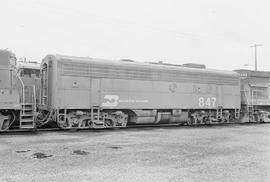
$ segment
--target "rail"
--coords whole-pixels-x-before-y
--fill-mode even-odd
[[[144,128],[166,128],[170,129],[171,127],[184,128],[191,128],[195,126],[196,129],[198,129],[198,125],[200,127],[206,128],[208,127],[217,126],[224,127],[234,125],[241,125],[245,126],[258,125],[258,123],[253,123],[247,122],[243,123],[240,122],[236,123],[216,123],[207,125],[203,124],[198,124],[193,126],[191,125],[187,125],[171,124],[148,125],[130,125],[125,128],[121,128],[121,130],[130,130]],[[65,128],[67,129],[55,127],[53,128],[38,128],[34,131],[41,132],[50,132],[54,131],[59,132],[71,131],[71,129],[69,128]],[[0,136],[3,135],[8,134],[12,134],[17,132],[26,133],[33,132],[33,130],[29,129],[14,129],[10,130],[0,131]],[[78,132],[87,130],[91,132],[95,132],[96,129],[90,128],[79,128],[75,130]],[[107,128],[102,128],[104,129],[98,129],[99,131],[106,132],[112,132],[114,131]],[[264,123],[260,123],[260,125],[269,125],[270,123],[270,122],[266,122]]]

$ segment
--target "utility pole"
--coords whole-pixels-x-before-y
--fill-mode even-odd
[[[249,47],[254,47],[254,55],[255,57],[254,56],[255,60],[255,71],[257,71],[257,47],[262,46],[262,44],[255,44]]]

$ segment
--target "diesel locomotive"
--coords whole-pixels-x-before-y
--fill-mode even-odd
[[[240,74],[241,99],[241,110],[243,114],[246,117],[242,117],[241,116],[242,122],[270,122],[270,97],[269,99],[270,91],[270,72],[260,71],[255,71],[240,69],[242,70],[234,70]]]
[[[38,123],[53,121],[57,122],[58,126],[62,128],[99,128],[126,127],[127,125],[150,124],[168,124],[172,123],[187,124],[197,124],[219,122],[232,122],[240,118],[240,82],[238,73],[231,71],[224,71],[207,69],[187,68],[189,67],[143,63],[139,63],[128,60],[113,61],[90,58],[73,57],[57,55],[49,55],[41,62],[41,102],[38,108],[40,113]]]
[[[1,56],[0,99],[0,126],[2,131],[9,129],[22,128],[30,129],[54,125],[63,129],[78,128],[121,128],[133,125],[152,125],[167,124],[188,125],[251,122],[270,122],[270,104],[269,93],[270,73],[245,70],[228,71],[208,69],[203,65],[192,64],[178,65],[166,64],[161,62],[157,63],[150,62],[142,63],[126,59],[113,61],[109,60],[58,55],[47,55],[40,64],[34,63],[16,63],[15,55],[7,51],[1,51]]]
[[[39,96],[39,87],[40,83],[39,74],[40,66],[37,62],[33,62],[17,61],[15,54],[10,51],[6,50],[0,50],[0,132],[5,131],[9,129],[32,129],[36,127],[35,120],[36,107],[37,99]]]

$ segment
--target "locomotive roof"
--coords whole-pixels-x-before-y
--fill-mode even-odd
[[[3,67],[1,66],[5,67],[9,65],[13,66],[11,67],[15,66],[16,60],[16,56],[12,51],[5,49],[0,49],[0,67]]]
[[[234,71],[225,70],[221,70],[205,68],[194,68],[186,67],[179,65],[180,66],[173,65],[155,64],[139,62],[132,61],[112,60],[96,58],[86,57],[67,56],[63,55],[56,54],[54,55],[47,55],[44,59],[45,62],[47,58],[53,60],[53,59],[61,61],[69,61],[79,63],[93,63],[105,65],[109,65],[111,64],[115,65],[140,68],[144,68],[148,67],[150,69],[155,69],[160,70],[158,69],[169,70],[181,70],[187,72],[207,73],[215,75],[224,75],[232,77],[239,77],[238,73]]]
[[[254,77],[263,77],[270,78],[270,72],[268,71],[257,71],[244,69],[240,69],[238,70],[234,70],[237,72],[242,74],[244,73],[247,75],[245,76]]]
[[[40,69],[40,64],[36,62],[30,62],[22,61],[18,61],[17,63],[17,67],[18,69],[22,68],[35,69]]]

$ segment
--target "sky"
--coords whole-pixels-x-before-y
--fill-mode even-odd
[[[254,48],[249,47],[254,44],[263,44],[257,49],[258,69],[270,71],[270,1],[264,0],[138,0],[78,0],[74,1],[68,0],[0,0],[0,15],[1,19],[0,34],[0,48],[12,50],[18,58],[25,57],[29,60],[39,62],[48,54],[56,54],[111,59],[130,59],[140,62],[156,62],[161,61],[174,64],[194,63],[205,64],[208,68],[232,70],[241,68],[254,69]]]

